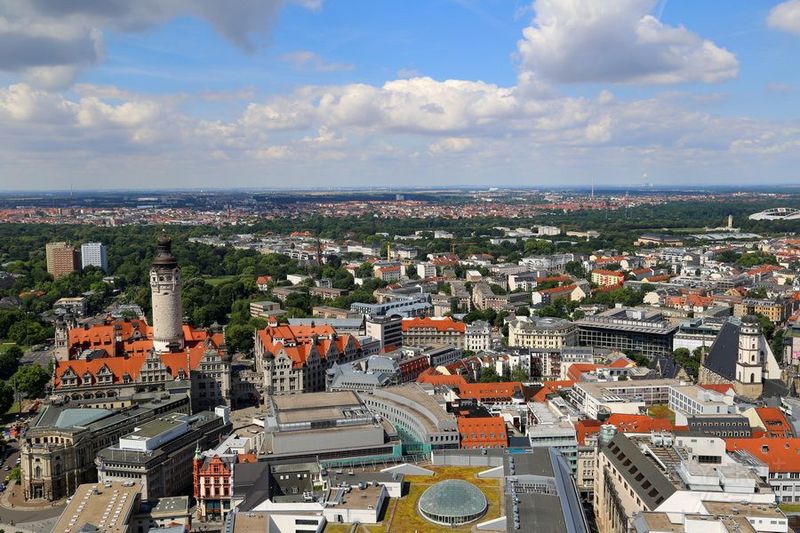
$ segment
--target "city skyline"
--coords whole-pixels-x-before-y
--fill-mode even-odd
[[[199,2],[83,2],[66,6],[44,1],[26,3],[0,1],[0,38],[7,48],[22,51],[0,59],[0,154],[0,191],[193,188],[271,188],[504,186],[545,187],[640,187],[646,184],[712,186],[796,183],[800,129],[796,115],[798,75],[792,67],[800,47],[800,1],[728,2],[722,11],[713,3],[643,0],[596,3],[587,0],[518,2],[463,0],[393,4],[346,4],[332,0],[248,1],[223,9]]]

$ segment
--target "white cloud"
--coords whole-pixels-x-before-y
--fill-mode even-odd
[[[665,25],[650,14],[656,4],[657,0],[536,0],[533,5],[536,13],[532,26],[525,28],[518,46],[523,72],[530,74],[532,79],[561,83],[601,82],[647,84],[668,84],[697,82],[716,83],[735,77],[738,72],[738,62],[733,54],[683,27]]]
[[[97,64],[104,56],[103,31],[135,32],[143,31],[182,16],[194,17],[205,21],[227,40],[243,50],[251,51],[255,49],[257,40],[269,34],[285,1],[281,0],[238,0],[231,2],[199,0],[0,0],[0,50],[15,52],[0,54],[0,70],[22,74],[27,81],[49,88],[68,85],[81,69]],[[298,0],[295,2],[309,9],[320,9],[323,0]]]
[[[428,147],[433,154],[437,154],[445,152],[462,152],[473,145],[473,141],[469,138],[457,137],[449,137],[433,143]]]
[[[800,35],[800,0],[788,0],[773,7],[770,11],[767,18],[767,25],[772,29],[784,31]]]
[[[282,55],[281,60],[291,65],[296,69],[301,70],[311,69],[317,72],[331,72],[350,71],[356,67],[352,64],[338,63],[328,63],[316,53],[309,51],[297,51]]]

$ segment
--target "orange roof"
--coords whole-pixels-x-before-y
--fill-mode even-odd
[[[594,435],[600,432],[602,424],[600,421],[592,419],[583,419],[575,423],[576,434],[576,438],[579,445],[584,445],[585,443],[586,437]]]
[[[566,285],[547,289],[543,289],[536,292],[542,294],[552,294],[556,293],[569,292],[573,291],[576,287],[576,285],[572,284],[570,285]]]
[[[332,350],[343,352],[351,341],[358,346],[358,340],[350,334],[337,335],[333,327],[327,324],[310,326],[291,325],[281,324],[283,325],[271,326],[257,331],[257,337],[266,352],[276,354],[282,350],[293,362],[295,368],[303,366],[311,353],[315,349],[321,359],[325,359]]]
[[[516,394],[522,394],[522,382],[493,382],[491,383],[468,383],[459,387],[459,398],[464,399],[468,399],[481,400],[487,398],[511,398]]]
[[[459,374],[445,375],[438,372],[433,368],[431,367],[419,374],[416,381],[420,383],[428,383],[434,385],[444,385],[456,387],[460,387],[468,384],[464,377]]]
[[[761,438],[753,438],[725,439],[727,451],[745,450],[769,466],[769,473],[800,472],[800,438],[775,438],[763,437]]]
[[[542,402],[546,401],[548,395],[552,394],[563,388],[567,388],[571,387],[575,384],[575,380],[556,380],[544,382],[542,388],[534,394],[533,401],[536,402]]]
[[[257,277],[256,282],[257,285],[261,285],[266,284],[272,281],[272,277],[267,275],[265,275]]]
[[[645,415],[622,414],[614,413],[608,418],[607,423],[616,426],[620,432],[641,433],[645,433],[653,431],[671,431],[676,428],[668,419],[658,419]]]
[[[460,333],[464,333],[466,329],[465,323],[456,321],[449,317],[437,318],[426,317],[424,318],[406,318],[402,319],[401,326],[403,333],[413,329],[434,329],[440,332],[446,332],[450,331]]]
[[[569,366],[567,373],[568,378],[574,381],[581,381],[581,375],[586,372],[591,372],[597,369],[599,365],[594,364],[590,363],[574,363]]]
[[[63,375],[70,370],[82,381],[84,374],[89,373],[94,377],[105,367],[112,373],[112,383],[121,383],[125,374],[129,375],[131,380],[135,380],[139,374],[146,357],[144,354],[139,354],[128,357],[108,357],[98,358],[91,360],[79,360],[57,361],[55,371],[55,387],[59,387]]]
[[[608,366],[611,368],[626,368],[635,367],[636,363],[630,359],[624,356],[621,356],[616,359]]]
[[[766,436],[776,438],[782,437],[785,438],[794,436],[794,432],[792,427],[781,410],[774,407],[762,407],[754,409],[761,420],[767,432]]]
[[[457,423],[460,432],[485,429],[505,433],[506,427],[505,420],[501,417],[457,417]]]
[[[661,275],[649,276],[643,279],[647,280],[645,281],[652,282],[665,282],[671,280],[670,275],[666,274]]]
[[[624,278],[624,274],[622,273],[623,272],[600,269],[596,269],[592,271],[592,274],[595,274],[607,276],[612,276],[617,277]]]

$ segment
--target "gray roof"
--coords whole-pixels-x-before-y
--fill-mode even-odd
[[[676,492],[676,488],[672,483],[651,460],[644,456],[638,446],[622,433],[617,433],[611,441],[601,450],[640,498],[649,510],[653,510],[662,502]]]
[[[270,476],[269,463],[265,462],[256,462],[254,463],[238,463],[234,465],[233,493],[235,497],[242,497],[243,501],[239,506],[239,511],[249,511],[259,504],[270,498]]]
[[[728,321],[722,327],[704,360],[703,366],[722,377],[731,381],[735,380],[735,369],[738,353],[739,325],[732,321]]]

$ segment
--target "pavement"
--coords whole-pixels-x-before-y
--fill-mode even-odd
[[[53,358],[55,354],[54,349],[50,348],[46,348],[42,350],[26,350],[21,359],[21,364],[29,364],[34,363],[46,369],[48,368],[50,362]]]

